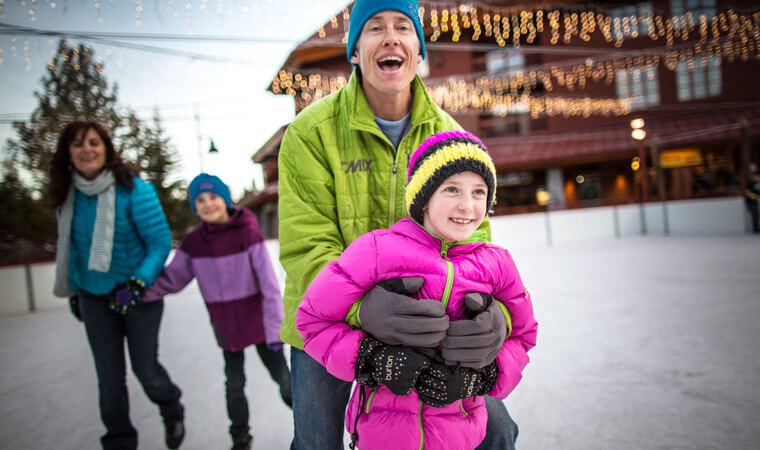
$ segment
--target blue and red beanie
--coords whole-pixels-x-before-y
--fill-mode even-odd
[[[440,185],[449,177],[456,174],[468,171],[474,172],[483,178],[487,186],[487,205],[489,210],[495,202],[496,174],[495,167],[486,147],[480,139],[470,133],[462,131],[447,131],[438,133],[427,138],[417,149],[410,158],[408,169],[408,182],[405,193],[405,202],[407,206],[409,215],[421,225],[424,220],[423,209]]]
[[[351,63],[351,57],[360,34],[366,21],[379,12],[389,10],[397,11],[406,15],[412,20],[419,40],[422,59],[424,60],[426,56],[423,29],[418,10],[418,4],[417,0],[357,0],[355,3],[350,15],[349,31],[347,41],[347,59]]]
[[[228,208],[232,206],[232,203],[229,189],[227,185],[221,181],[221,179],[216,176],[202,173],[192,180],[189,186],[189,199],[192,210],[194,214],[197,214],[195,204],[195,200],[198,195],[204,192],[211,192],[220,196],[226,203]]]

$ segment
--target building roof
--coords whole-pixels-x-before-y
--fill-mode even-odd
[[[536,132],[524,135],[503,136],[483,139],[497,167],[522,167],[569,162],[596,161],[633,154],[639,145],[630,135],[629,117],[613,126],[607,125],[600,127],[569,131]],[[760,106],[751,108],[703,111],[698,113],[645,115],[647,138],[644,142],[649,147],[656,137],[661,150],[675,147],[736,138],[740,136],[741,120],[747,120],[749,135],[760,135]]]
[[[289,124],[285,124],[278,129],[253,156],[252,159],[255,163],[261,163],[271,157],[275,157],[279,154],[279,150],[282,139]]]
[[[272,201],[276,201],[278,194],[278,184],[276,181],[267,185],[263,190],[251,193],[246,196],[238,202],[238,206],[249,209],[254,209],[260,205]]]

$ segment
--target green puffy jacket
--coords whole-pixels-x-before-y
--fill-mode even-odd
[[[285,316],[281,328],[282,341],[302,350],[304,342],[295,327],[295,314],[308,286],[324,266],[337,259],[347,246],[360,235],[379,228],[387,228],[407,215],[404,200],[407,163],[410,155],[428,136],[441,131],[461,129],[458,123],[432,101],[419,77],[412,81],[413,101],[409,130],[396,149],[379,128],[360,85],[357,73],[352,73],[348,84],[333,94],[305,108],[289,126],[282,140],[279,157],[279,227],[280,261],[286,272],[285,288],[283,299]]]

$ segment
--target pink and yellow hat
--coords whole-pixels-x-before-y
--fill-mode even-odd
[[[481,140],[470,133],[462,131],[446,131],[428,137],[417,149],[410,158],[408,171],[408,180],[405,195],[409,215],[419,223],[423,223],[423,209],[433,194],[443,181],[454,174],[470,171],[480,175],[485,181],[488,188],[487,199],[488,210],[495,203],[496,171],[493,162]]]

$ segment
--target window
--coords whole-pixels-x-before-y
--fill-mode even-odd
[[[682,24],[680,18],[682,16],[687,12],[691,12],[694,23],[699,23],[699,15],[705,15],[708,22],[710,22],[716,15],[716,0],[671,0],[671,15],[679,19],[673,24],[678,27],[687,24]]]
[[[617,71],[615,77],[617,95],[618,99],[628,99],[632,110],[636,110],[659,105],[660,101],[659,85],[658,81],[657,70],[655,67],[649,67]]]
[[[519,71],[525,67],[525,60],[524,55],[520,52],[505,50],[489,52],[486,56],[486,66],[487,72],[492,74],[510,71]]]
[[[616,39],[620,39],[630,37],[635,37],[648,34],[650,30],[650,25],[649,16],[652,12],[652,6],[651,2],[644,2],[636,4],[622,7],[614,8],[609,12],[612,19],[613,35]]]
[[[713,56],[708,58],[697,58],[693,60],[691,70],[689,61],[678,61],[676,68],[677,94],[679,101],[687,101],[722,95],[722,87],[721,60],[719,56]]]
[[[530,129],[530,120],[528,104],[524,102],[509,104],[498,104],[493,106],[490,110],[491,116],[499,119],[492,121],[488,133],[490,135],[498,135],[520,133],[527,133]],[[491,74],[520,73],[525,67],[525,57],[521,52],[512,50],[497,50],[486,53],[486,71]],[[507,120],[498,120],[506,117],[510,118]]]

